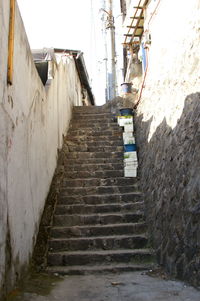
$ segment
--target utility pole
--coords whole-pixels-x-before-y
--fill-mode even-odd
[[[108,39],[107,40],[108,59],[107,66],[108,71],[107,75],[107,79],[109,87],[108,100],[111,100],[116,97],[116,63],[115,38],[115,30],[113,12],[113,0],[107,0],[107,22],[106,26],[107,34]]]

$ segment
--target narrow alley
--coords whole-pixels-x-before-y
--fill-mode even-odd
[[[200,0],[181,1],[167,0],[51,0],[2,0],[0,4],[0,127],[0,301],[200,301],[200,72]]]
[[[62,170],[62,175],[56,185],[50,207],[47,205],[43,215],[46,223],[42,220],[43,232],[36,245],[36,261],[41,264],[34,268],[39,269],[43,266],[41,271],[31,273],[23,282],[22,286],[11,292],[6,301],[52,301],[56,300],[65,301],[166,301],[170,300],[199,301],[200,292],[182,282],[172,280],[156,263],[154,253],[148,241],[147,227],[144,214],[144,205],[142,194],[139,190],[139,179],[134,177],[124,178],[122,129],[118,125],[115,117],[108,108],[92,107],[74,107],[73,115],[68,134],[65,139],[58,163],[57,170]],[[41,244],[46,240],[46,245],[41,253]],[[44,233],[48,234],[44,240]],[[49,225],[47,222],[48,215]]]

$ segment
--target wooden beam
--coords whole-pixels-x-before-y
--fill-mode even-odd
[[[132,28],[133,29],[137,27],[135,26],[127,26],[127,28]],[[143,26],[138,26],[137,29],[143,29]]]
[[[132,37],[134,35],[132,34],[124,34],[124,36],[128,37]],[[136,35],[135,33],[134,37],[140,37],[142,35]]]
[[[134,6],[135,9],[144,9],[144,7],[142,6]]]
[[[7,78],[7,82],[10,84],[12,84],[13,80],[13,65],[14,47],[14,34],[15,16],[15,1],[17,0],[10,0],[10,10],[9,27],[8,45],[8,61]]]
[[[132,19],[139,19],[143,20],[145,18],[143,17],[129,17]]]

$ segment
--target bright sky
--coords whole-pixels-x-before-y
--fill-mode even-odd
[[[87,69],[89,73],[90,78],[92,78],[92,88],[95,95],[96,101],[100,106],[104,101],[104,87],[96,80],[99,78],[98,71],[98,60],[97,49],[101,48],[101,46],[97,45],[97,41],[101,40],[101,29],[96,28],[91,22],[95,20],[99,21],[101,17],[99,14],[101,0],[21,0],[17,0],[19,6],[26,30],[31,48],[34,49],[48,47],[72,49],[83,51]],[[91,6],[93,6],[93,12],[92,14]],[[96,69],[96,76],[94,73]]]

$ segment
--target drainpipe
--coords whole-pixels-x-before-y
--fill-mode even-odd
[[[138,106],[141,100],[143,89],[145,86],[146,75],[147,75],[149,64],[149,52],[148,54],[149,48],[147,47],[145,48],[146,52],[146,67],[145,72],[142,83],[140,90],[140,91],[137,102],[136,103],[134,107],[135,110]]]

